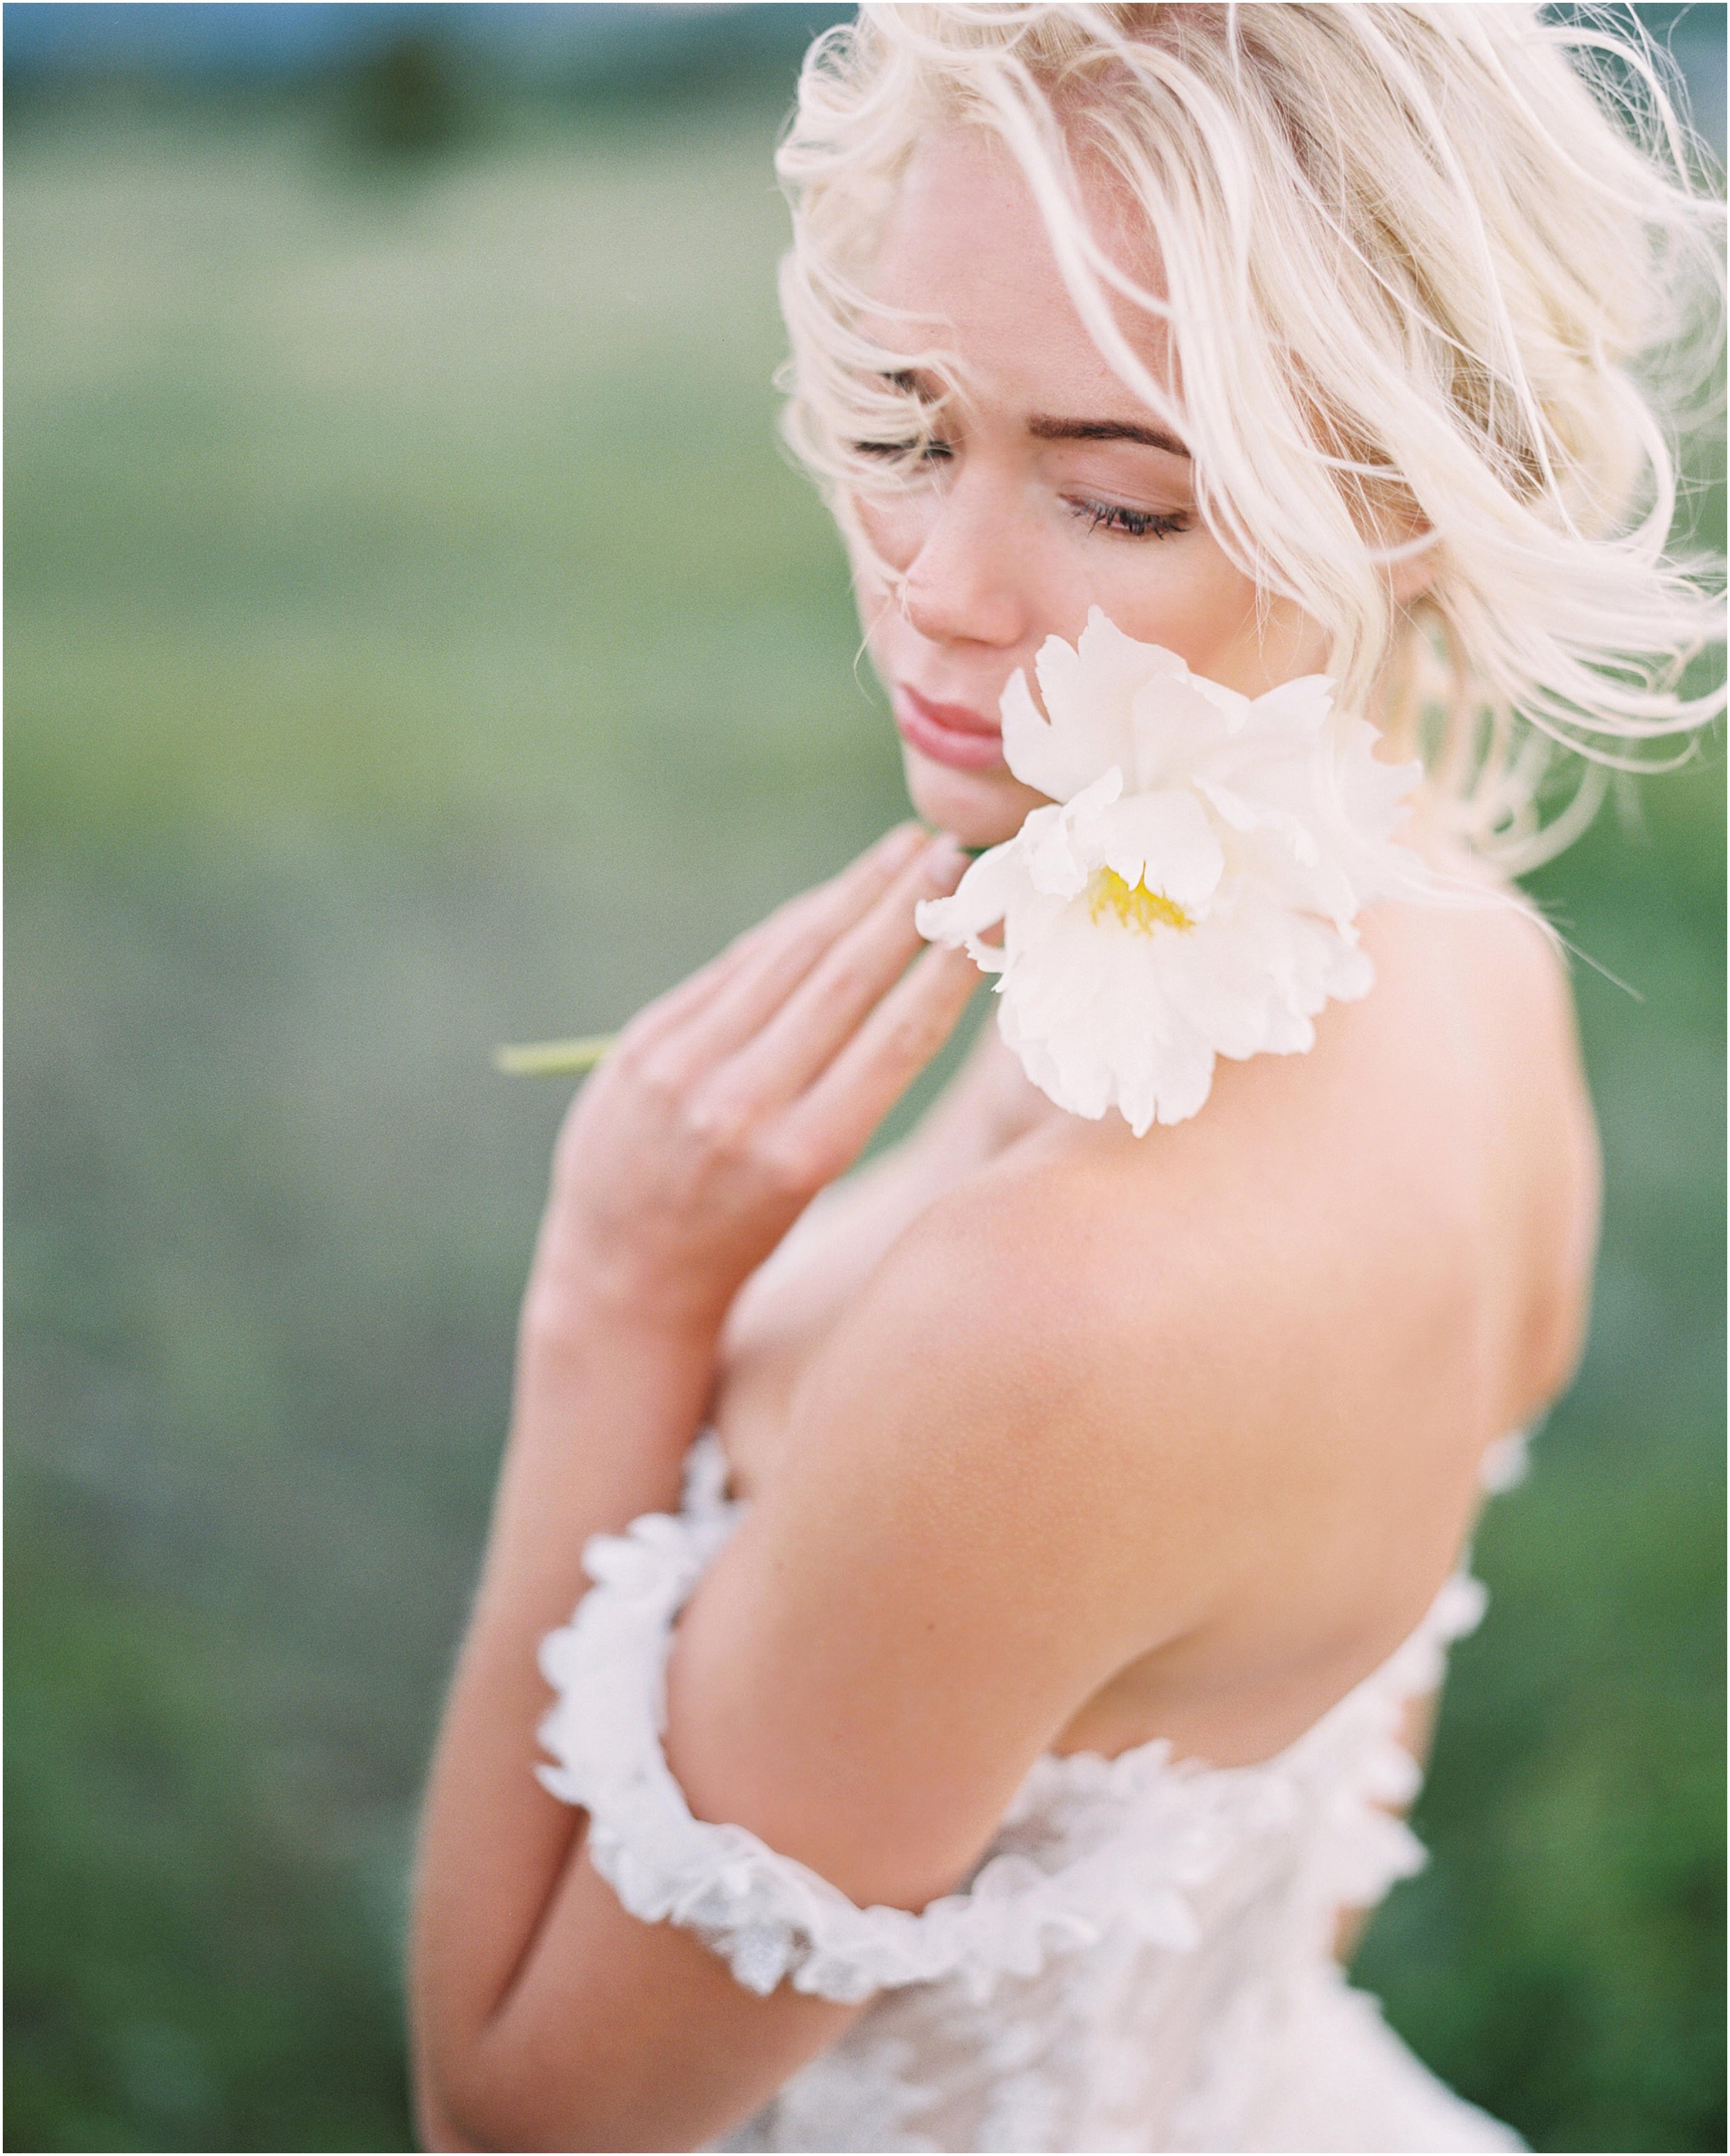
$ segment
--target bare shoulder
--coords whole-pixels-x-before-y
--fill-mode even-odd
[[[1136,1456],[1117,1415],[1126,1329],[1147,1329],[1149,1281],[1144,1266],[1111,1248],[1122,1224],[1114,1209],[1101,1213],[1070,1163],[1031,1157],[1008,1158],[964,1180],[924,1209],[888,1250],[813,1358],[795,1399],[778,1496],[836,1517],[882,1495],[937,1539],[960,1532],[993,1545],[993,1578],[1007,1555],[1024,1586],[1033,1572],[1060,1576],[1076,1550],[1087,1549],[1099,1576],[1100,1525],[1122,1507],[1122,1475]],[[965,1561],[945,1568],[952,1580],[968,1573]]]
[[[670,1757],[704,1815],[742,1819],[854,1893],[916,1905],[958,1877],[1036,1755],[1137,1671],[1134,1717],[1214,1756],[1258,1757],[1323,1707],[1404,1635],[1452,1565],[1476,1505],[1479,1455],[1565,1368],[1539,1356],[1544,1312],[1560,1308],[1570,1173],[1554,1165],[1563,1093],[1580,1089],[1566,988],[1542,936],[1523,921],[1481,916],[1445,922],[1387,916],[1375,925],[1376,990],[1360,1004],[1329,1009],[1309,1055],[1223,1065],[1204,1113],[1137,1141],[1120,1124],[1051,1116],[925,1208],[883,1253],[804,1369],[778,1464],[686,1613],[670,1671]]]
[[[1148,1612],[1137,1581],[1149,1556],[1121,1532],[1131,1450],[1111,1428],[1090,1374],[1116,1336],[1108,1316],[1070,1291],[1100,1270],[1084,1254],[1091,1229],[1062,1191],[989,1176],[937,1202],[894,1244],[814,1355],[794,1398],[778,1464],[692,1600],[669,1668],[669,1759],[699,1815],[741,1821],[858,1899],[916,1907],[953,1886],[986,1842],[1028,1768],[1087,1698],[1144,1645]]]
[[[793,1475],[831,1501],[846,1474],[902,1491],[925,1518],[969,1517],[1014,1494],[998,1527],[1017,1578],[1070,1593],[1076,1565],[1106,1598],[1128,1594],[1147,1646],[1199,1623],[1294,1543],[1333,1537],[1351,1576],[1372,1519],[1409,1529],[1403,1561],[1445,1566],[1470,1512],[1483,1447],[1544,1405],[1570,1375],[1583,1335],[1596,1217],[1596,1154],[1565,973],[1543,931],[1510,907],[1442,915],[1398,907],[1372,924],[1378,986],[1362,1004],[1330,1009],[1310,1055],[1223,1065],[1203,1115],[1136,1140],[1121,1123],[1052,1117],[932,1205],[896,1240],[813,1363],[796,1401]]]
[[[1596,1122],[1585,1075],[1568,963],[1561,944],[1522,907],[1509,905],[1439,913],[1400,907],[1373,924],[1372,947],[1383,981],[1364,1011],[1433,1090],[1450,1163],[1478,1183],[1478,1232],[1470,1255],[1479,1276],[1522,1324],[1509,1352],[1507,1421],[1527,1422],[1570,1382],[1585,1339],[1601,1204],[1601,1163]]]

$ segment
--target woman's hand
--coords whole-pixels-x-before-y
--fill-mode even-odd
[[[885,1115],[950,1034],[979,976],[965,953],[921,946],[912,921],[915,901],[952,891],[966,862],[959,846],[910,824],[898,826],[832,880],[795,898],[633,1019],[569,1111],[556,1148],[552,1190],[525,1306],[525,1334],[557,1339],[572,1307],[612,1313],[634,1329],[712,1337],[742,1281],[772,1250],[816,1193],[852,1164]]]

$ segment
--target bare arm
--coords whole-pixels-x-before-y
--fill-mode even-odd
[[[410,1958],[417,2079],[427,2139],[441,2147],[686,2147],[752,2107],[850,2020],[851,2012],[803,1995],[757,1999],[689,1935],[629,1918],[584,1856],[583,1817],[534,1781],[535,1731],[549,1696],[536,1670],[536,1647],[582,1594],[581,1553],[588,1537],[677,1504],[682,1460],[709,1401],[719,1330],[733,1294],[822,1184],[840,1172],[953,1024],[974,983],[967,962],[933,951],[902,974],[919,942],[910,921],[915,897],[953,882],[960,859],[930,855],[905,829],[831,884],[795,901],[636,1020],[567,1119],[523,1312],[514,1409],[480,1589],[437,1748],[424,1820]],[[669,2076],[670,2025],[685,2051]]]

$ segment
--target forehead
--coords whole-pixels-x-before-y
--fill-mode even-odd
[[[1111,410],[1132,417],[1139,403],[1102,356],[1070,298],[1033,192],[1009,151],[983,131],[953,126],[927,135],[909,162],[865,287],[884,307],[865,324],[868,333],[894,350],[937,344],[962,360],[978,394],[1045,410]],[[1137,230],[1122,192],[1097,174],[1082,181],[1083,213],[1115,261],[1152,293],[1163,294],[1157,250],[1145,228]],[[1165,328],[1143,311],[1119,305],[1116,320],[1158,378],[1164,373]],[[904,309],[922,319],[906,321],[890,311]]]

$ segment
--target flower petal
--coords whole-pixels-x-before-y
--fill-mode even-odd
[[[1070,1112],[1096,1119],[1116,1107],[1137,1133],[1193,1116],[1209,1097],[1217,1058],[1307,1050],[1325,1004],[1365,994],[1374,977],[1355,927],[1358,911],[1372,896],[1423,889],[1422,864],[1392,838],[1417,769],[1382,764],[1373,727],[1334,713],[1335,683],[1321,675],[1281,685],[1253,701],[1191,671],[1178,654],[1127,637],[1096,608],[1074,647],[1050,638],[1035,660],[1043,712],[1019,672],[1002,698],[1009,767],[1048,797],[1014,839],[977,860],[951,898],[925,902],[915,916],[922,934],[964,945],[997,979],[998,1028],[1033,1081]],[[1159,908],[1097,904],[1101,869],[1169,901],[1187,922]],[[1001,920],[1002,947],[983,946],[981,932]]]
[[[1015,777],[1054,801],[1065,801],[1097,775],[1101,762],[1091,756],[1088,744],[1044,717],[1034,705],[1024,671],[1018,670],[1004,690],[999,702],[1005,762]]]
[[[1200,803],[1191,792],[1172,789],[1137,795],[1116,803],[1101,820],[1105,863],[1132,888],[1141,882],[1193,915],[1204,909],[1212,897],[1224,870],[1224,855]]]
[[[914,916],[916,931],[928,941],[966,949],[983,971],[997,972],[1006,963],[1004,950],[982,942],[981,932],[1004,919],[1026,878],[1018,855],[1022,839],[1018,838],[983,853],[968,867],[954,892],[944,897],[921,901],[916,905]]]
[[[1250,727],[1258,737],[1282,734],[1296,741],[1318,733],[1333,709],[1336,684],[1332,676],[1317,674],[1298,677],[1277,685],[1254,701],[1250,708]]]
[[[1086,682],[1086,693],[1091,699],[1117,703],[1126,716],[1132,697],[1148,681],[1159,679],[1189,680],[1188,664],[1177,654],[1160,645],[1129,639],[1096,604],[1091,608],[1072,655],[1059,639],[1048,639],[1039,660],[1042,690],[1045,687],[1048,667],[1061,669],[1067,682],[1078,675]]]
[[[1101,823],[1122,793],[1124,782],[1122,769],[1114,764],[1042,824],[1036,842],[1029,847],[1026,856],[1029,875],[1036,890],[1068,898],[1084,891],[1099,855]]]
[[[1132,704],[1136,790],[1146,791],[1188,782],[1198,768],[1205,768],[1227,752],[1250,707],[1248,700],[1190,673],[1185,668],[1182,674],[1150,679],[1137,693]]]

